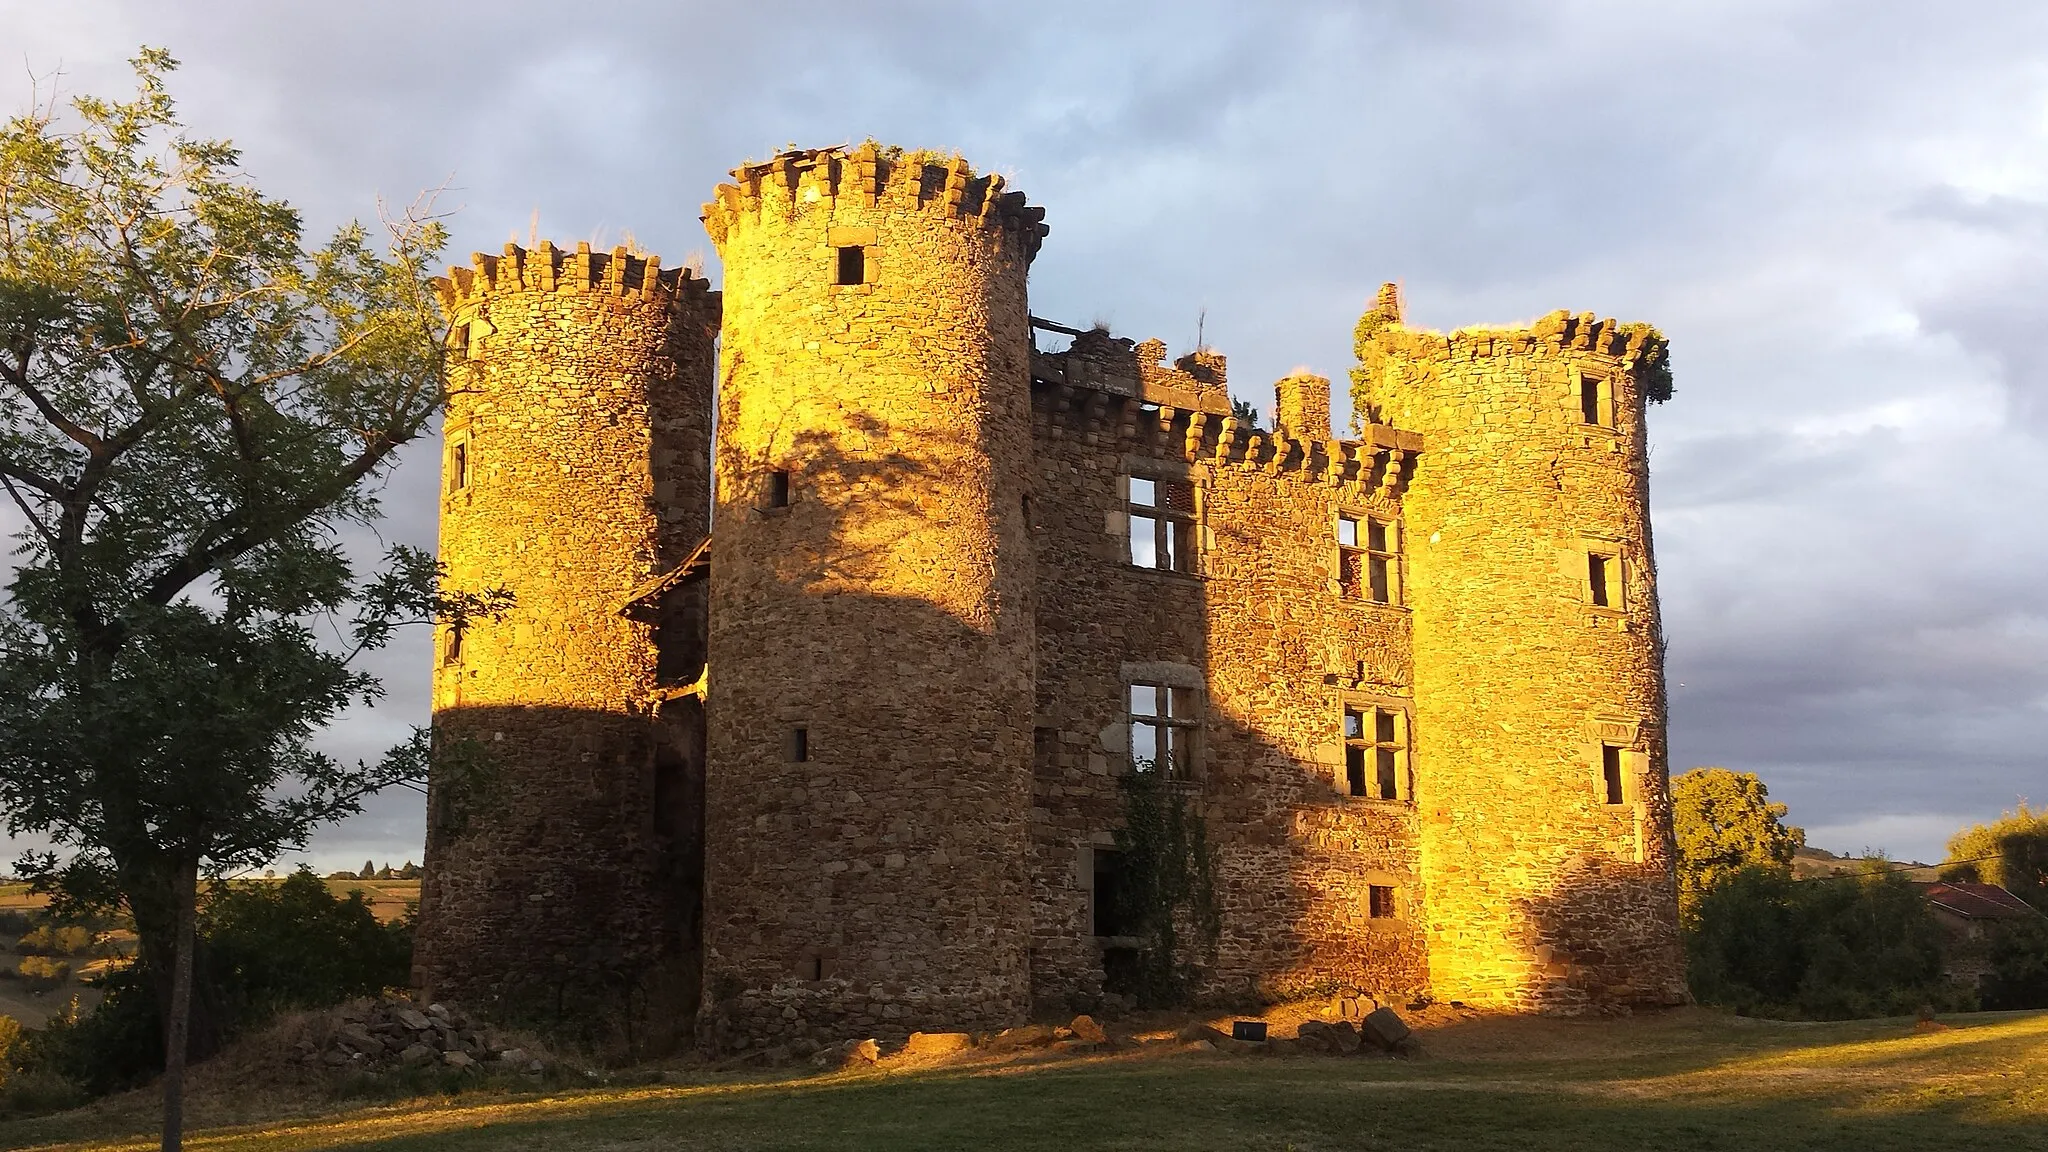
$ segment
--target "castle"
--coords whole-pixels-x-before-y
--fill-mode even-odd
[[[1232,414],[1223,356],[1058,326],[1030,315],[1026,274],[1047,232],[1042,210],[961,159],[867,146],[791,151],[736,170],[702,215],[723,260],[723,291],[650,255],[511,245],[440,282],[453,365],[444,443],[440,554],[450,588],[514,592],[511,611],[439,631],[434,686],[436,740],[415,982],[514,1015],[609,1021],[635,1043],[733,1050],[914,1031],[995,1028],[1111,995],[1131,949],[1119,839],[1126,773],[1149,772],[1205,822],[1221,927],[1198,992],[1277,997],[1346,988],[1516,1010],[1597,1012],[1685,999],[1673,878],[1661,636],[1647,505],[1646,404],[1670,395],[1664,343],[1652,328],[1556,312],[1523,329],[1409,330],[1391,285],[1360,323],[1359,414],[1349,437],[1332,432],[1330,381],[1301,373],[1278,381],[1272,430]]]

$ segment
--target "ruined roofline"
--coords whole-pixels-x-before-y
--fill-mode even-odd
[[[579,242],[573,251],[562,250],[547,240],[530,250],[508,242],[502,255],[473,254],[471,267],[450,266],[447,276],[432,280],[443,311],[450,316],[465,305],[495,294],[523,292],[555,292],[578,295],[594,294],[676,302],[692,298],[712,307],[714,324],[719,297],[705,279],[686,268],[662,269],[658,254],[636,254],[621,245],[606,253],[593,252],[588,242]]]
[[[1609,357],[1640,381],[1645,398],[1659,403],[1672,396],[1668,341],[1655,326],[1642,322],[1624,323],[1589,312],[1575,314],[1560,308],[1526,325],[1473,325],[1446,332],[1407,327],[1398,285],[1386,283],[1360,322],[1358,336],[1376,346],[1382,354],[1398,359],[1480,359],[1499,355],[1584,353]]]
[[[734,223],[771,205],[791,214],[808,204],[828,204],[847,197],[867,207],[883,203],[945,213],[957,218],[995,223],[1016,233],[1028,259],[1035,256],[1048,232],[1044,208],[1029,205],[1023,192],[1005,191],[1005,179],[999,174],[976,175],[963,157],[885,148],[870,140],[851,150],[841,147],[789,150],[766,162],[741,166],[731,172],[735,182],[718,184],[713,200],[704,204],[702,219],[713,240],[721,246]]]
[[[1251,427],[1224,408],[1178,406],[1170,394],[1141,387],[1135,391],[1065,381],[1034,373],[1034,406],[1039,425],[1051,435],[1072,437],[1112,449],[1124,443],[1148,443],[1159,455],[1193,462],[1236,467],[1348,489],[1365,497],[1375,493],[1398,498],[1425,446],[1421,434],[1383,424],[1364,425],[1356,438],[1309,440]]]

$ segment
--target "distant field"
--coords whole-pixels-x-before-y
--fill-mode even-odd
[[[799,1076],[697,1074],[700,1084],[520,1096],[476,1094],[316,1116],[336,1106],[316,1101],[251,1105],[262,1093],[243,1082],[209,1088],[195,1104],[196,1146],[219,1152],[264,1149],[500,1150],[797,1149],[1013,1152],[1017,1150],[1428,1150],[1844,1150],[1850,1152],[2048,1149],[2048,1013],[1959,1016],[1950,1030],[1921,1031],[1905,1020],[1805,1025],[1748,1021],[1690,1009],[1656,1017],[1581,1021],[1482,1018],[1447,1024],[1424,1032],[1426,1056],[1414,1060],[1223,1055],[1162,1044],[1105,1056]],[[152,1100],[138,1093],[87,1112],[0,1127],[0,1147],[146,1148]],[[306,1117],[282,1123],[260,1123],[259,1106]]]
[[[419,899],[420,880],[349,880],[329,879],[324,882],[332,894],[345,898],[351,891],[359,891],[380,921],[388,922],[399,918],[406,913],[408,905],[416,905]]]

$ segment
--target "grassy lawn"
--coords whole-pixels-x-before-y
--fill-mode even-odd
[[[1161,1045],[1082,1059],[895,1069],[806,1077],[713,1078],[692,1086],[603,1089],[547,1096],[466,1095],[273,1123],[214,1128],[189,1143],[203,1149],[890,1149],[1272,1149],[1502,1149],[1843,1149],[1847,1150],[2048,1149],[2048,1012],[1955,1017],[1949,1031],[1917,1032],[1909,1020],[1797,1026],[1749,1022],[1689,1010],[1663,1017],[1597,1021],[1478,1020],[1429,1029],[1425,1057],[1406,1061],[1201,1053]],[[63,1117],[0,1126],[0,1146],[146,1147],[147,1101],[130,1100]]]

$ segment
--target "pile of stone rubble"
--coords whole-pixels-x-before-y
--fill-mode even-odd
[[[403,997],[387,996],[379,999],[355,1001],[336,1010],[295,1045],[303,1062],[340,1070],[382,1071],[402,1067],[441,1066],[463,1070],[504,1070],[536,1075],[547,1071],[547,1059],[469,1017],[453,1005],[434,1003],[423,1006]]]

